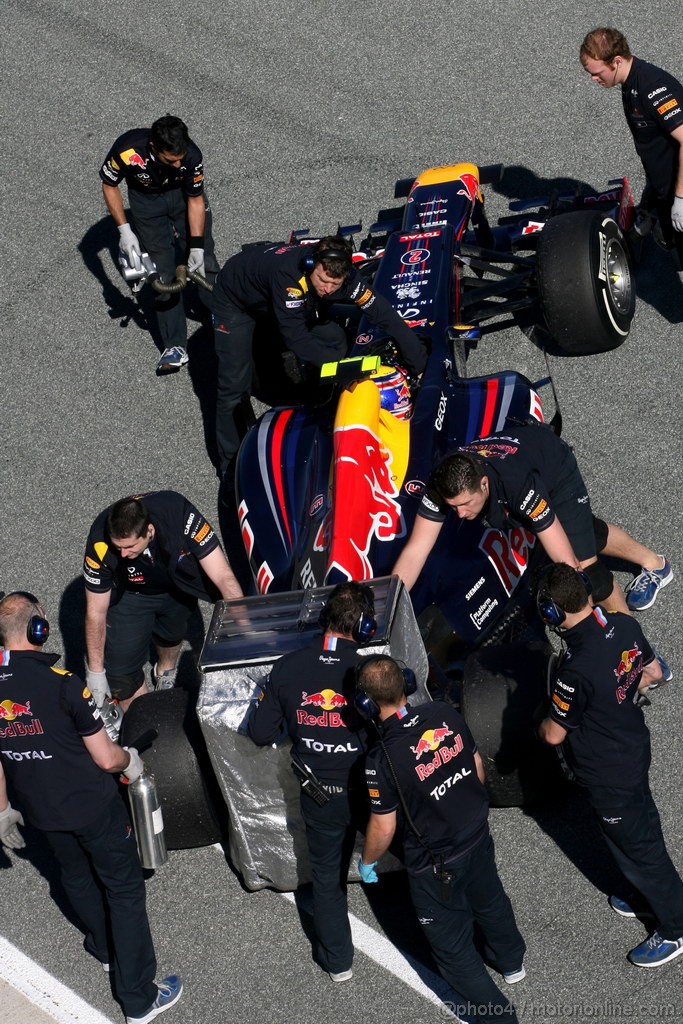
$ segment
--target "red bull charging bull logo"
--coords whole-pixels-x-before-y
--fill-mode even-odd
[[[642,662],[640,649],[637,646],[631,649],[622,651],[620,662],[614,672],[619,684],[615,690],[618,703],[622,703],[624,699],[628,696],[629,689],[640,673]]]
[[[473,203],[476,199],[479,191],[479,182],[476,175],[467,172],[459,176],[459,180],[463,183],[464,188],[458,190],[457,194],[460,195],[467,196]]]
[[[8,721],[12,721],[17,717],[25,715],[32,716],[32,712],[30,709],[30,700],[25,704],[21,704],[8,699],[0,702],[0,719],[4,719]]]
[[[353,495],[353,500],[340,502],[335,505],[333,532],[328,570],[339,569],[347,579],[360,580],[372,578],[373,568],[368,555],[372,541],[389,542],[399,535],[401,528],[401,509],[397,499],[398,493],[391,471],[391,457],[373,431],[362,423],[336,428],[334,437],[335,447],[336,495]]]
[[[25,704],[8,699],[4,699],[0,704],[0,723],[7,723],[4,728],[0,728],[0,738],[22,737],[32,735],[40,735],[44,733],[40,720],[34,717],[28,700]],[[26,723],[20,722],[16,719],[26,716],[32,720]]]
[[[303,690],[301,700],[301,709],[297,711],[297,721],[298,725],[319,726],[337,728],[345,725],[339,710],[348,704],[344,695],[328,688],[318,692],[310,693]],[[312,708],[310,712],[304,709],[308,707]],[[319,714],[314,714],[313,711],[319,711]]]
[[[449,762],[460,754],[464,746],[461,734],[457,734],[454,741],[451,745],[443,745],[447,737],[453,736],[453,732],[444,722],[441,727],[427,730],[423,733],[415,746],[411,746],[411,751],[415,754],[416,760],[420,760],[425,754],[430,753],[434,755],[430,761],[416,765],[415,770],[421,782],[428,779],[438,767]]]

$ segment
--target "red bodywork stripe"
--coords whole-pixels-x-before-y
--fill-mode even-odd
[[[494,379],[488,381],[486,385],[486,391],[484,411],[481,432],[482,437],[488,436],[492,431],[493,424],[499,387],[499,382]]]
[[[284,432],[288,421],[294,411],[290,409],[281,413],[277,418],[272,432],[271,447],[272,456],[271,465],[274,487],[284,526],[290,546],[292,545],[292,533],[287,513],[284,491],[284,480],[282,470],[282,455]]]

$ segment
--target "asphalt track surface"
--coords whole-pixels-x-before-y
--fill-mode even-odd
[[[106,218],[96,171],[115,135],[169,111],[183,116],[205,155],[219,257],[225,259],[245,240],[284,238],[292,226],[322,233],[391,205],[394,180],[440,163],[504,161],[510,170],[497,192],[489,190],[489,215],[502,215],[508,198],[546,191],[548,182],[565,177],[599,186],[626,172],[638,190],[644,182],[615,94],[591,85],[576,61],[580,39],[594,24],[614,22],[625,30],[635,51],[681,76],[679,3],[662,0],[629,13],[620,4],[428,1],[276,4],[272,0],[158,5],[100,0],[4,0],[3,128],[2,425],[1,586],[33,590],[44,598],[55,630],[49,647],[64,651],[69,668],[82,666],[82,598],[78,581],[86,530],[99,509],[131,491],[170,487],[185,493],[210,517],[216,513],[217,481],[211,458],[212,338],[191,320],[190,372],[156,378],[157,351],[112,263],[117,232]],[[655,749],[651,777],[672,855],[683,869],[683,833],[680,828],[683,746],[679,724],[683,654],[678,606],[683,568],[681,430],[683,288],[666,255],[649,243],[637,274],[638,310],[631,336],[618,352],[582,359],[552,359],[567,436],[575,446],[596,509],[669,556],[680,575],[642,619],[679,679],[656,697],[648,714]],[[188,1023],[382,1020],[428,1024],[442,1018],[441,1006],[362,952],[357,954],[353,984],[334,987],[312,962],[310,944],[294,905],[273,892],[247,894],[219,850],[179,851],[148,883],[149,906],[162,974],[179,969],[186,978],[186,994],[171,1018]],[[642,925],[613,916],[605,902],[615,876],[582,803],[576,799],[531,817],[516,809],[491,813],[500,867],[528,945],[527,980],[513,991],[523,1023],[563,1019],[681,1019],[681,961],[655,971],[641,971],[626,963],[625,952],[645,936]],[[1,935],[113,1021],[120,1018],[104,977],[82,952],[80,936],[49,897],[60,892],[40,837],[29,832],[30,846],[22,856],[0,854]],[[400,878],[367,892],[352,886],[350,908],[360,921],[428,965]],[[471,360],[471,374],[513,367],[534,379],[544,375],[542,355],[518,331],[510,330],[485,339]]]

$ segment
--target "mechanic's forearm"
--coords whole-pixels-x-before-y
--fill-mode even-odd
[[[87,667],[94,672],[104,671],[104,654],[106,635],[106,613],[104,616],[87,610],[85,622],[85,636]]]
[[[190,236],[199,237],[203,238],[205,231],[205,202],[203,196],[193,196],[187,198],[187,211],[189,232]]]
[[[550,560],[555,563],[565,563],[577,569],[580,567],[580,562],[575,554],[570,541],[561,523],[557,519],[549,526],[536,535]]]
[[[552,719],[548,717],[541,722],[538,730],[538,734],[541,740],[549,745],[554,746],[561,744],[566,737],[567,731]]]
[[[662,669],[655,658],[653,661],[644,666],[638,686],[638,691],[643,692],[647,690],[651,684],[658,682],[662,677]]]
[[[379,860],[382,855],[388,850],[395,832],[395,813],[392,817],[393,821],[393,828],[382,820],[385,816],[371,814],[368,824],[362,856],[364,864],[370,864]]]
[[[224,553],[220,547],[216,547],[213,551],[200,559],[200,566],[219,591],[224,600],[233,600],[243,597],[243,592],[230,566]]]
[[[127,223],[127,218],[125,214],[122,195],[118,187],[103,183],[102,188],[104,200],[108,210],[117,226]]]

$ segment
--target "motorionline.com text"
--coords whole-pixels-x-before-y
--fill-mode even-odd
[[[612,1021],[625,1020],[639,1021],[654,1020],[676,1020],[683,1019],[683,1011],[672,1004],[643,1003],[638,1005],[628,1004],[616,1004],[609,1000],[599,1003],[574,1001],[570,1003],[555,1001],[533,1001],[515,1000],[514,1006],[520,1020],[554,1021],[563,1019]],[[442,1016],[447,1017],[454,1017],[469,1019],[488,1015],[502,1018],[512,1010],[512,1005],[487,1005],[481,1006],[474,1004],[447,1002],[442,1004]]]

